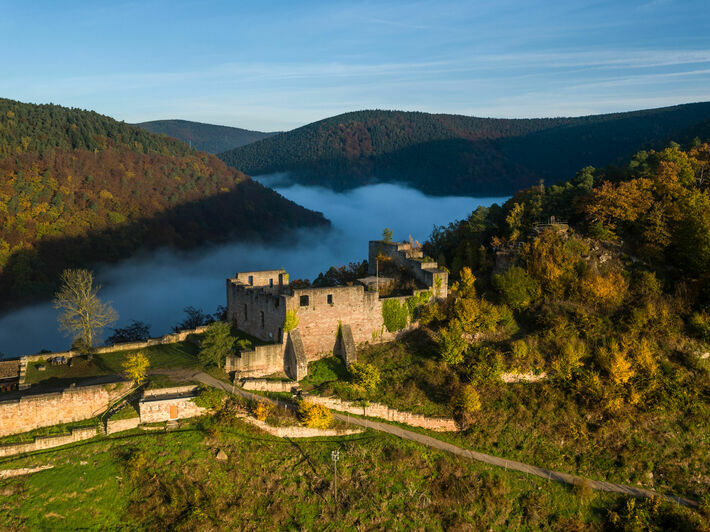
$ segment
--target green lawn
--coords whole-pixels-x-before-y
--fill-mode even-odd
[[[129,355],[139,352],[143,353],[148,357],[151,368],[188,368],[199,367],[199,362],[197,356],[199,349],[193,342],[187,341],[173,344],[163,344],[152,346],[138,350],[130,350],[94,355],[91,361],[82,356],[73,358],[71,368],[69,365],[53,366],[44,361],[27,364],[26,382],[32,384],[43,382],[67,385],[82,379],[107,375],[117,375],[122,373],[122,364]],[[37,366],[41,364],[46,366],[46,371],[38,371]]]
[[[625,498],[566,486],[476,463],[382,434],[369,432],[348,437],[292,441],[274,438],[237,419],[227,409],[215,418],[203,418],[174,432],[141,432],[136,430],[22,458],[0,460],[1,469],[52,464],[54,469],[0,482],[0,529],[53,529],[209,530],[214,529],[356,529],[589,530],[633,526],[645,530],[652,523],[660,529],[701,530],[702,514],[674,505],[639,501],[628,504]],[[333,497],[332,450],[339,450],[337,505]],[[214,459],[219,448],[229,456],[225,463]]]

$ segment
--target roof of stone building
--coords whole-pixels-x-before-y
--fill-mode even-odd
[[[6,379],[15,378],[19,376],[19,371],[20,365],[19,360],[10,360],[8,361],[0,361],[0,379]]]

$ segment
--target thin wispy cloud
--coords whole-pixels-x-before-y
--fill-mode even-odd
[[[710,36],[702,24],[705,2],[644,2],[580,4],[554,0],[535,2],[513,0],[474,2],[280,2],[267,6],[239,5],[215,0],[205,3],[153,0],[145,3],[113,4],[90,10],[77,19],[84,6],[36,9],[18,4],[6,10],[0,24],[0,46],[14,53],[4,56],[0,95],[32,102],[48,101],[93,109],[128,121],[180,117],[257,129],[285,129],[336,113],[365,108],[400,108],[463,113],[483,110],[490,116],[505,110],[505,116],[530,116],[532,109],[544,116],[565,114],[571,109],[607,112],[606,102],[618,101],[622,112],[634,97],[639,102],[669,101],[688,93],[710,100],[701,85],[710,86]],[[33,42],[32,46],[18,47],[17,42]],[[63,30],[74,23],[75,33]]]

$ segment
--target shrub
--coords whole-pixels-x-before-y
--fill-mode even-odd
[[[369,391],[374,391],[381,382],[381,375],[379,369],[371,364],[354,362],[349,369],[353,377],[355,383]]]
[[[258,402],[254,410],[254,414],[257,419],[263,422],[265,421],[273,409],[273,405],[269,403],[263,402]]]
[[[215,409],[221,406],[223,401],[226,396],[225,392],[216,388],[201,387],[199,395],[192,400],[198,407],[210,409]]]
[[[464,354],[468,344],[463,337],[463,330],[458,320],[452,320],[447,328],[441,330],[439,338],[439,346],[442,357],[446,363],[454,365],[463,362],[464,358]]]
[[[472,413],[481,409],[481,403],[480,396],[474,387],[470,384],[461,387],[457,399],[457,406],[464,412]]]
[[[409,314],[408,308],[406,304],[401,304],[397,299],[388,299],[383,302],[382,309],[383,322],[389,332],[395,332],[403,329],[407,326]]]
[[[496,287],[505,302],[515,310],[523,310],[528,307],[540,297],[541,291],[539,283],[534,279],[521,267],[513,266],[503,273],[494,276],[493,280]]]
[[[481,409],[481,402],[480,397],[473,385],[469,384],[460,387],[454,396],[452,402],[452,408],[455,420],[461,428],[465,430],[473,425],[474,419],[473,414]]]
[[[298,327],[299,321],[298,315],[297,315],[296,311],[291,309],[287,309],[283,327],[284,332],[286,333],[290,332]]]
[[[416,295],[406,298],[406,304],[408,309],[409,317],[412,321],[419,317],[420,309],[430,301],[432,294],[429,290]]]
[[[322,405],[306,400],[300,402],[299,411],[299,416],[302,421],[307,427],[323,429],[327,428],[332,424],[333,418],[332,414],[329,409]]]
[[[710,316],[705,312],[694,312],[689,319],[689,327],[694,334],[706,341],[710,341]]]

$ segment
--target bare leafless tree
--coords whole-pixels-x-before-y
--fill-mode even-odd
[[[96,338],[102,329],[116,322],[118,318],[118,314],[109,303],[102,302],[98,297],[99,285],[94,285],[93,272],[83,269],[68,269],[61,274],[62,284],[60,290],[55,294],[54,307],[61,311],[59,318],[59,329],[75,340],[80,340],[86,348],[91,348]]]

